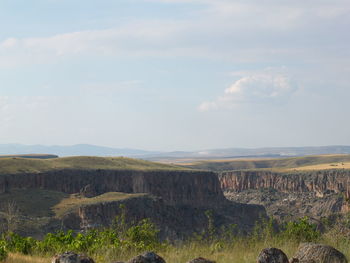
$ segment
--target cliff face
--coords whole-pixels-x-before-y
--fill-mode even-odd
[[[120,201],[102,203],[82,206],[75,213],[68,215],[64,221],[68,228],[83,229],[110,225],[121,212],[120,204],[124,205],[128,222],[134,221],[137,222],[142,219],[149,218],[156,224],[161,231],[161,237],[171,239],[177,239],[192,235],[195,232],[200,232],[208,226],[208,220],[205,213],[209,208],[203,207],[197,207],[186,205],[170,205],[166,204],[160,199],[148,196],[132,198]],[[255,224],[257,219],[266,216],[265,210],[262,206],[256,205],[247,205],[230,202],[224,202],[210,209],[213,213],[214,222],[218,228],[224,225],[236,224],[242,233],[246,233],[250,231]]]
[[[341,213],[349,211],[349,206],[348,199],[350,195],[350,170],[330,170],[323,171],[279,173],[268,171],[240,171],[224,172],[219,175],[219,180],[227,198],[233,201],[249,204],[259,204],[265,207],[269,215],[280,221],[287,221],[305,216],[318,220],[322,218],[331,216],[335,213]]]
[[[143,171],[137,170],[89,170],[65,169],[63,170],[52,170],[47,172],[5,175],[0,176],[0,188],[4,192],[25,189],[40,189],[73,194],[86,198],[96,197],[108,192],[143,193],[147,195],[119,200],[111,200],[105,199],[100,202],[94,202],[78,205],[73,209],[62,215],[52,217],[53,221],[43,228],[51,231],[59,225],[69,229],[79,230],[99,226],[109,226],[120,212],[120,204],[124,204],[127,210],[127,222],[136,221],[145,218],[150,218],[159,228],[163,237],[172,239],[181,238],[203,230],[207,225],[207,218],[204,211],[209,210],[213,212],[214,220],[218,227],[226,225],[236,224],[240,232],[249,232],[257,221],[267,215],[264,207],[257,205],[238,204],[227,200],[223,194],[217,175],[211,172],[174,170]]]
[[[0,188],[3,192],[13,188],[25,189],[30,188],[37,188],[58,191],[71,194],[79,192],[88,186],[90,196],[99,195],[108,192],[143,193],[148,193],[161,198],[168,204],[183,204],[201,206],[212,206],[225,200],[216,175],[210,172],[182,171],[161,171],[113,170],[57,170],[34,174],[19,174],[3,176],[0,177]]]
[[[319,171],[305,172],[279,173],[268,171],[240,171],[224,172],[219,174],[219,178],[221,186],[224,191],[235,191],[239,192],[244,190],[268,188],[277,190],[281,192],[312,192],[321,197],[325,192],[344,193],[346,198],[350,198],[350,170],[327,170],[325,171]]]

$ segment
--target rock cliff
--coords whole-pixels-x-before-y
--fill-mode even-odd
[[[123,204],[126,210],[126,216],[129,221],[138,221],[145,218],[149,218],[158,226],[161,231],[161,237],[169,239],[179,239],[193,234],[193,232],[199,232],[207,227],[208,220],[205,214],[209,207],[197,207],[189,205],[169,205],[164,203],[161,199],[150,196],[143,196],[112,202],[106,202],[98,204],[88,205],[81,206],[78,211],[76,211],[66,217],[70,223],[75,223],[69,228],[78,229],[82,229],[94,227],[107,226],[111,224],[117,215],[121,213],[121,209],[120,205]],[[240,232],[245,233],[249,232],[254,226],[257,220],[266,215],[265,209],[261,206],[257,205],[248,205],[231,202],[224,202],[210,209],[213,213],[213,218],[215,223],[218,228],[224,225],[236,224],[239,228]],[[75,221],[70,219],[75,217]]]
[[[219,174],[219,178],[221,186],[224,191],[227,198],[233,201],[251,204],[259,204],[264,206],[267,210],[268,214],[280,221],[286,221],[306,216],[319,220],[324,217],[329,217],[336,213],[341,213],[349,211],[350,181],[350,170],[330,170],[303,172],[295,172],[281,173],[263,170],[265,171],[241,171],[223,172]]]
[[[214,173],[198,171],[149,171],[127,170],[104,170],[100,169],[94,170],[87,170],[65,169],[63,170],[54,170],[42,173],[20,174],[9,175],[0,177],[0,189],[3,192],[13,188],[21,189],[36,188],[58,191],[71,194],[79,192],[87,186],[89,186],[91,195],[99,195],[108,192],[143,193],[148,193],[161,198],[168,204],[183,204],[201,206],[214,206],[219,202],[223,202],[225,198],[220,187],[217,177]]]
[[[77,196],[92,201],[76,206],[73,210],[66,213],[62,216],[55,216],[54,225],[42,227],[51,231],[59,224],[67,229],[79,230],[96,226],[109,226],[120,212],[119,204],[124,204],[127,209],[127,215],[128,221],[137,221],[143,218],[149,218],[158,225],[164,238],[181,238],[194,232],[203,230],[208,222],[204,212],[211,209],[217,226],[236,224],[240,232],[249,232],[259,218],[266,217],[266,210],[260,205],[240,204],[227,200],[223,194],[217,175],[211,172],[184,170],[122,170],[100,169],[57,169],[44,172],[32,173],[19,173],[0,176],[0,189],[4,192],[11,192],[29,189],[62,192],[71,196]],[[110,192],[135,193],[145,193],[138,197],[122,200],[112,200],[97,202],[93,201],[99,196]]]
[[[339,193],[343,193],[347,199],[350,197],[350,170],[325,170],[321,171],[299,172],[282,173],[269,171],[241,171],[223,172],[219,174],[219,178],[221,186],[224,191],[230,190],[235,191],[241,191],[251,189],[274,189],[283,192],[314,192],[316,195],[321,196],[325,193],[330,192]]]

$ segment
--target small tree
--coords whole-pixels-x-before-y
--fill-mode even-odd
[[[3,206],[3,208],[0,214],[4,219],[5,221],[6,222],[4,231],[7,232],[12,232],[16,230],[18,226],[20,217],[20,211],[15,201],[7,201]]]

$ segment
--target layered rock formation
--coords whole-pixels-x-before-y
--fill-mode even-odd
[[[317,220],[333,215],[335,213],[341,213],[349,211],[349,206],[348,202],[350,194],[350,170],[330,170],[303,172],[297,172],[281,173],[263,170],[264,171],[240,171],[224,172],[219,174],[219,178],[221,186],[224,191],[227,198],[234,201],[251,204],[260,204],[265,206],[269,215],[281,221],[294,219],[305,216],[308,216]]]
[[[87,203],[80,205],[59,218],[61,225],[68,229],[79,230],[94,227],[107,226],[112,223],[116,215],[120,214],[120,205],[123,204],[126,208],[128,221],[138,221],[144,218],[149,218],[159,227],[164,238],[181,238],[194,232],[198,232],[206,228],[208,219],[204,213],[208,210],[212,210],[215,224],[219,227],[226,225],[236,224],[241,232],[249,232],[257,221],[266,215],[266,211],[262,206],[254,205],[238,204],[227,200],[224,196],[216,173],[208,172],[184,170],[157,170],[153,171],[131,170],[109,170],[97,169],[93,170],[71,169],[62,169],[38,173],[29,173],[6,175],[1,175],[0,188],[4,191],[12,191],[12,189],[42,189],[62,192],[68,194],[76,194],[85,198],[91,198],[108,192],[143,193],[147,195],[121,200],[112,200]],[[51,230],[56,226],[50,226]],[[56,219],[55,224],[59,224]]]
[[[221,186],[224,191],[228,190],[239,191],[254,189],[268,188],[277,190],[283,192],[313,192],[319,196],[323,196],[323,194],[329,192],[340,193],[344,193],[346,198],[350,198],[350,170],[325,170],[321,171],[299,172],[282,173],[267,171],[240,171],[224,172],[219,174],[219,178]]]
[[[209,209],[213,212],[212,216],[217,227],[228,225],[235,224],[239,227],[238,231],[245,233],[249,232],[254,226],[258,219],[266,216],[265,210],[262,206],[256,205],[247,205],[227,201],[218,203],[216,207],[212,207],[185,205],[170,205],[165,203],[162,199],[149,196],[142,196],[119,201],[88,205],[81,206],[77,212],[67,216],[67,222],[75,222],[75,225],[70,225],[69,228],[77,229],[82,228],[90,228],[110,225],[117,215],[121,214],[121,204],[125,207],[126,215],[129,221],[133,221],[137,222],[145,218],[150,218],[160,229],[162,238],[179,239],[190,235],[194,232],[199,232],[206,228],[208,224],[208,219],[205,212]],[[72,215],[75,220],[72,220]]]
[[[26,189],[31,188],[37,188],[58,191],[66,193],[77,193],[87,186],[90,188],[90,196],[99,195],[108,192],[143,193],[148,193],[161,198],[168,204],[184,204],[200,206],[212,206],[225,200],[216,175],[210,172],[184,171],[149,171],[127,170],[87,170],[65,169],[63,170],[54,170],[42,173],[6,175],[0,177],[0,189],[7,191],[12,188]]]

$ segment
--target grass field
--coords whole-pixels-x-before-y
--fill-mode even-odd
[[[8,263],[49,263],[51,262],[51,258],[46,258],[33,256],[29,256],[18,254],[10,254],[6,261],[3,262]]]
[[[59,204],[62,200],[69,197],[69,195],[61,192],[45,190],[41,189],[11,189],[11,192],[0,194],[0,206],[4,206],[10,202],[14,202],[19,209],[21,215],[25,216],[38,217],[50,217],[55,215],[52,209],[55,205]]]
[[[315,166],[309,169],[318,169],[317,165],[328,165],[329,168],[322,168],[325,169],[330,169],[343,168],[347,169],[350,167],[346,164],[345,167],[336,166],[335,164],[350,163],[350,155],[320,155],[318,156],[309,156],[288,158],[268,159],[244,159],[222,160],[217,160],[203,161],[188,163],[180,163],[178,164],[188,168],[197,169],[217,171],[233,170],[256,169],[281,169],[300,168],[308,166]],[[318,166],[321,168],[323,166]]]
[[[336,163],[329,163],[313,165],[297,167],[292,169],[293,170],[301,171],[320,170],[339,169],[350,169],[350,162],[338,162]]]
[[[48,159],[34,159],[11,157],[13,158],[0,158],[0,174],[32,173],[43,172],[55,169],[97,169],[136,170],[183,170],[183,167],[152,162],[141,160],[122,157],[89,157],[71,157]]]

